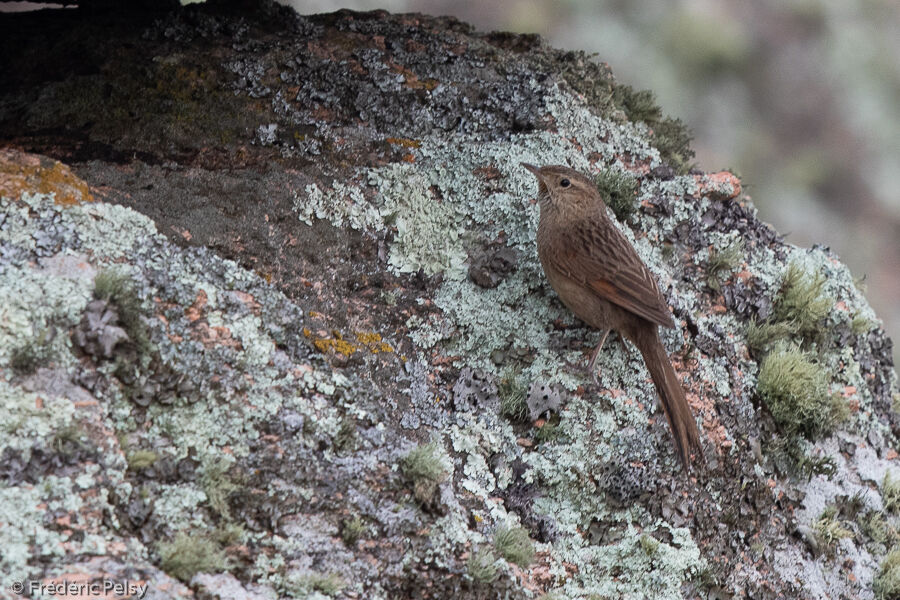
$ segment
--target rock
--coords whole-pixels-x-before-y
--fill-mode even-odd
[[[155,597],[338,594],[348,597],[526,598],[539,595],[679,598],[687,591],[758,598],[868,598],[885,549],[855,520],[837,513],[835,559],[813,556],[809,540],[823,511],[880,485],[886,472],[899,472],[892,343],[879,327],[853,334],[852,316],[878,321],[847,269],[828,249],[792,247],[762,221],[734,176],[686,172],[692,154],[685,129],[656,110],[635,111],[647,97],[616,83],[608,67],[579,53],[551,49],[533,35],[481,34],[451,18],[349,12],[303,17],[282,5],[219,0],[152,15],[48,11],[3,16],[0,134],[35,153],[4,152],[0,168],[0,516],[17,527],[0,529],[4,587],[19,579],[58,581],[74,569],[147,580]],[[639,179],[634,213],[622,229],[658,280],[675,318],[662,337],[697,418],[708,463],[686,475],[678,465],[654,389],[641,362],[613,343],[602,353],[603,389],[584,372],[585,353],[598,335],[576,321],[548,286],[536,254],[537,188],[521,161],[570,165],[591,176],[622,163]],[[816,344],[795,334],[784,341],[807,349],[852,416],[818,439],[787,436],[756,387],[763,358],[749,345],[748,330],[778,316],[783,275],[791,262],[820,277],[835,308],[819,320]],[[466,578],[468,557],[499,527],[522,525],[539,545],[529,568],[502,566],[490,586]],[[434,442],[435,453],[419,467],[438,485],[426,506],[416,502],[398,465],[412,448]],[[524,396],[532,420],[552,412],[565,436],[533,444],[527,426],[504,415],[502,400]],[[135,283],[129,310],[95,296],[95,274],[118,268]],[[725,247],[743,239],[739,266],[715,293],[706,282],[711,249]],[[126,458],[149,449],[160,457],[151,467],[130,470]],[[200,560],[190,568],[159,551],[175,545]],[[340,539],[345,522],[364,532],[352,549]],[[32,357],[40,363],[28,374],[14,368]],[[838,440],[852,440],[856,451],[843,453]],[[190,591],[163,571],[194,582]]]

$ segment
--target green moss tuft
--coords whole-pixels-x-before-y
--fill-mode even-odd
[[[244,539],[246,532],[242,525],[233,523],[226,523],[219,526],[213,533],[212,538],[218,543],[223,546],[228,546],[239,543],[240,541]]]
[[[33,343],[27,343],[13,349],[10,354],[9,363],[15,374],[20,375],[29,375],[34,373],[40,365],[43,360],[43,348]]]
[[[707,283],[711,289],[718,291],[721,287],[723,275],[730,272],[742,264],[744,256],[744,247],[743,242],[739,237],[722,249],[715,249],[710,252],[710,257],[707,266]]]
[[[773,311],[773,320],[790,323],[803,338],[810,341],[821,341],[823,329],[822,323],[835,304],[832,298],[822,295],[826,277],[821,273],[809,274],[797,262],[792,262],[786,270]]]
[[[147,327],[143,320],[141,300],[138,296],[133,282],[127,275],[111,270],[103,270],[95,276],[93,296],[97,299],[106,301],[116,306],[120,323],[140,355],[150,354],[152,348]]]
[[[333,442],[335,450],[339,453],[350,452],[355,448],[357,436],[356,423],[351,417],[344,417],[341,421],[340,427],[334,438]]]
[[[438,486],[448,476],[441,458],[437,442],[431,442],[420,446],[414,449],[402,459],[400,464],[401,472],[411,484],[415,498],[422,504],[429,504],[433,498]]]
[[[644,122],[651,125],[658,123],[663,117],[662,109],[657,102],[654,93],[649,90],[643,90],[637,91],[629,85],[617,85],[612,93],[612,101],[624,111],[630,121],[635,122]]]
[[[694,152],[690,146],[692,136],[689,129],[680,119],[666,118],[653,127],[653,143],[659,151],[662,159],[673,167],[678,173],[685,174],[693,167]]]
[[[505,559],[523,568],[527,567],[533,560],[535,552],[533,543],[525,529],[521,527],[514,527],[510,528],[505,526],[497,529],[494,536],[494,546],[498,553]]]
[[[647,556],[653,556],[657,553],[659,548],[660,542],[651,536],[643,533],[639,540],[639,544],[642,549]]]
[[[529,413],[526,400],[527,389],[518,376],[511,372],[507,372],[500,380],[498,384],[498,395],[500,399],[500,413],[513,422],[522,422],[526,421]]]
[[[598,190],[609,207],[620,221],[625,221],[634,213],[637,207],[636,198],[638,183],[636,178],[628,174],[612,169],[606,169],[598,174],[595,179]]]
[[[355,546],[356,542],[366,533],[367,528],[363,520],[357,515],[355,515],[351,518],[342,521],[340,534],[343,541],[349,547]]]
[[[769,321],[758,324],[756,320],[751,320],[747,328],[746,334],[748,346],[755,354],[760,355],[771,350],[777,342],[789,339],[797,334],[797,327],[794,323],[786,322],[773,322]]]
[[[614,104],[623,110],[631,122],[645,122],[652,129],[652,141],[659,151],[663,161],[669,164],[679,173],[686,173],[692,168],[694,153],[690,146],[692,137],[690,131],[680,119],[672,118],[663,118],[663,113],[651,91],[636,91],[628,85],[618,85],[613,89],[611,98]]]
[[[207,464],[200,482],[206,495],[210,508],[217,514],[227,521],[231,521],[231,511],[229,503],[230,496],[239,489],[239,485],[231,475],[231,463],[225,459],[220,459]]]
[[[291,577],[285,586],[285,591],[288,596],[296,598],[306,598],[312,593],[317,592],[329,596],[335,596],[347,585],[344,579],[335,573],[319,574],[321,573],[313,573],[304,575]]]
[[[870,538],[873,542],[884,545],[895,544],[900,540],[900,536],[897,531],[885,518],[882,512],[874,510],[869,510],[864,513],[859,513],[857,517],[857,521],[863,534]]]
[[[499,569],[496,556],[490,548],[484,547],[471,555],[467,562],[467,572],[474,581],[485,584],[491,583],[497,579]]]
[[[881,491],[884,508],[886,511],[894,513],[900,512],[900,480],[895,480],[889,471],[886,472],[882,482]]]
[[[127,455],[128,469],[135,472],[152,466],[159,459],[156,452],[144,450],[138,450]]]
[[[161,563],[161,568],[167,573],[187,584],[196,573],[219,573],[227,570],[227,558],[224,552],[218,544],[205,535],[192,535],[185,533],[179,533],[173,542],[161,542],[158,547]]]
[[[831,456],[810,456],[805,449],[806,442],[798,435],[789,435],[784,437],[777,437],[765,445],[765,452],[778,470],[809,481],[812,477],[824,476],[830,479],[837,471],[837,465]]]
[[[539,443],[545,443],[557,440],[561,437],[562,431],[559,425],[560,419],[558,415],[553,415],[553,417],[536,431],[534,438],[535,442]]]
[[[875,593],[875,597],[880,600],[900,600],[900,547],[895,547],[887,555],[881,565],[880,571],[874,580],[873,589]]]
[[[828,394],[826,374],[809,353],[804,352],[794,346],[779,343],[762,361],[758,381],[758,392],[776,421],[787,435],[799,434],[811,440],[819,439],[832,431],[837,424],[847,416],[848,410],[843,401]]]
[[[856,314],[851,321],[851,329],[855,335],[863,335],[875,328],[876,324],[874,321],[861,314]]]
[[[852,532],[843,526],[837,517],[838,511],[837,506],[831,505],[824,510],[817,521],[813,525],[813,530],[820,545],[830,557],[833,555],[837,544],[840,539],[852,537]]]

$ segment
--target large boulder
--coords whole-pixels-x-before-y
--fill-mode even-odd
[[[535,598],[547,592],[558,598],[874,598],[900,592],[897,554],[900,462],[891,344],[847,268],[826,248],[797,249],[760,221],[737,176],[693,170],[688,135],[679,121],[664,117],[650,94],[616,84],[608,68],[579,53],[556,51],[534,36],[479,33],[449,18],[346,12],[306,17],[274,4],[210,2],[153,16],[61,11],[5,16],[0,83],[0,184],[0,571],[4,586],[104,580],[149,586],[146,597]],[[680,469],[649,376],[637,353],[613,342],[603,350],[599,385],[584,370],[598,336],[564,309],[543,276],[535,251],[536,186],[519,162],[569,165],[593,177],[672,307],[675,326],[662,336],[698,420],[706,461],[687,474]]]

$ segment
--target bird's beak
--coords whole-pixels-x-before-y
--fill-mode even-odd
[[[523,167],[540,179],[541,177],[539,168],[533,165],[528,163],[522,162],[521,165]]]

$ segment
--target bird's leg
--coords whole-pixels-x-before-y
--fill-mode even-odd
[[[596,368],[596,363],[600,352],[611,330],[607,329],[604,333],[601,340],[594,350],[589,364],[588,369],[592,376],[594,382],[599,384]]]

